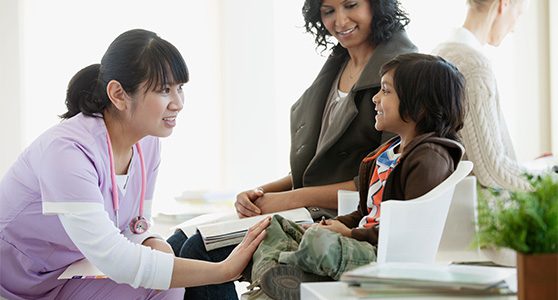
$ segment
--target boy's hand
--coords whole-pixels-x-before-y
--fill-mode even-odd
[[[337,220],[333,220],[329,219],[331,220],[325,220],[321,222],[320,222],[318,226],[341,234],[342,235],[347,237],[351,237],[351,229],[349,228],[344,224]]]
[[[305,230],[309,229],[311,227],[316,226],[319,224],[317,223],[304,223],[300,225],[302,226],[301,227]]]

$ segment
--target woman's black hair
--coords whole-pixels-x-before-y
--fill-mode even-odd
[[[146,82],[145,91],[154,90],[167,84],[186,83],[189,79],[188,69],[182,56],[174,46],[154,33],[146,30],[134,29],[125,32],[118,36],[110,45],[103,57],[100,64],[93,64],[77,72],[69,82],[66,97],[67,112],[59,117],[66,119],[70,118],[81,112],[85,115],[99,117],[111,104],[106,91],[107,84],[112,80],[118,81],[127,93],[132,94],[136,92],[142,83]]]
[[[398,32],[404,29],[410,21],[405,12],[400,8],[400,4],[398,0],[365,0],[370,1],[370,5],[372,14],[371,31],[370,41],[371,45],[378,45],[390,39],[394,33]],[[316,48],[323,47],[323,51],[327,50],[330,46],[334,46],[334,42],[328,41],[330,34],[322,22],[320,9],[322,4],[322,0],[306,0],[302,9],[302,13],[304,17],[306,31],[312,34],[315,38]]]
[[[458,140],[458,131],[462,128],[465,111],[464,96],[464,77],[456,67],[441,57],[417,53],[400,54],[382,66],[380,72],[382,76],[386,73],[393,70],[393,85],[399,99],[399,113],[403,121],[413,120],[416,124],[417,133],[421,134],[431,132],[435,132],[437,136]]]

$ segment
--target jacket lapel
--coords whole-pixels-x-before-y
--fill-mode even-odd
[[[311,163],[320,159],[320,157],[330,149],[343,135],[356,116],[358,115],[358,109],[355,100],[355,96],[359,91],[378,86],[380,82],[380,78],[377,71],[385,60],[386,54],[385,45],[381,44],[375,49],[374,53],[367,64],[357,82],[353,87],[347,96],[347,102],[344,111],[339,111],[338,114],[343,117],[329,128],[329,134],[323,142],[322,148],[317,151],[315,156]],[[348,52],[343,48],[344,61],[348,58]],[[330,89],[328,89],[328,93],[324,95],[324,99],[327,98]],[[367,101],[372,99],[361,99],[361,101]]]
[[[345,111],[340,111],[339,114],[343,116],[337,124],[332,124],[329,130],[331,131],[326,140],[324,140],[323,147],[317,151],[309,166],[316,161],[334,145],[345,132],[351,123],[358,114],[358,109],[355,100],[356,94],[360,91],[376,87],[379,87],[381,79],[379,71],[384,63],[392,59],[396,54],[401,53],[401,49],[408,49],[408,38],[405,31],[395,33],[389,42],[378,45],[374,51],[367,64],[363,70],[361,75],[347,96],[346,102],[348,101]],[[332,78],[330,82],[329,88],[324,88],[328,91],[323,96],[324,101],[322,104],[322,115],[323,113],[323,107],[331,87]],[[346,49],[341,48],[341,53],[344,57],[343,62],[348,59],[348,53]],[[371,101],[371,99],[359,99],[359,101]],[[339,71],[341,64],[337,65],[337,73]]]
[[[307,90],[303,96],[307,99],[314,99],[311,101],[302,101],[296,104],[292,108],[291,118],[295,114],[302,112],[306,114],[313,111],[313,115],[303,117],[306,121],[305,125],[307,130],[311,131],[308,135],[312,137],[307,146],[314,148],[308,150],[315,154],[317,150],[317,144],[320,133],[324,108],[333,82],[337,75],[340,68],[346,59],[346,53],[334,52],[327,61],[314,82]]]

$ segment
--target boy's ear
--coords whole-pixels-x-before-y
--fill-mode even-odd
[[[119,82],[115,80],[111,80],[107,85],[107,94],[110,100],[117,109],[121,111],[125,110],[127,107],[128,100],[130,99],[129,95],[126,92],[122,86]]]

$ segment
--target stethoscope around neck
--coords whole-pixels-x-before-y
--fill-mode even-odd
[[[142,151],[139,142],[135,144],[139,157],[141,168],[141,188],[140,197],[139,214],[137,217],[133,218],[129,225],[132,233],[137,234],[145,233],[149,227],[149,223],[143,216],[143,207],[145,199],[146,179],[145,165]],[[116,181],[116,174],[115,170],[114,159],[110,137],[107,130],[106,137],[107,137],[108,151],[110,163],[110,170],[112,190],[112,196],[116,227],[119,228],[119,198],[118,187]]]

